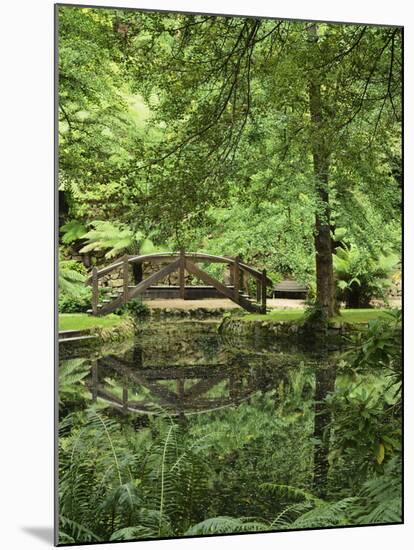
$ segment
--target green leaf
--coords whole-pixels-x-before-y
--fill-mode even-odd
[[[62,226],[60,230],[62,234],[62,239],[61,239],[64,244],[70,244],[82,238],[86,231],[86,227],[83,223],[76,220],[72,220]]]
[[[382,464],[384,460],[385,456],[385,448],[382,442],[378,446],[376,453],[376,459],[378,464]]]
[[[347,233],[347,229],[343,227],[337,227],[334,233],[334,239],[335,241],[339,241],[343,240],[343,239]]]

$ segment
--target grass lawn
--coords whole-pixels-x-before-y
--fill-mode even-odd
[[[123,319],[120,315],[110,314],[100,317],[96,317],[83,313],[65,313],[63,314],[59,314],[59,330],[82,330],[97,327],[105,328],[110,327],[114,327],[123,322]]]
[[[383,309],[343,309],[340,315],[332,319],[335,322],[358,323],[365,323],[375,319],[388,317],[387,312],[391,310]],[[247,321],[264,320],[272,322],[289,321],[297,321],[303,319],[304,311],[303,309],[292,309],[290,310],[273,310],[269,313],[265,314],[248,314],[242,317],[242,319]]]

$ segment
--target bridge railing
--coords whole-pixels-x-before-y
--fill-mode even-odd
[[[156,263],[163,263],[168,260],[177,259],[180,257],[180,252],[163,252],[144,255],[127,255],[128,260],[128,264],[149,262]],[[196,262],[222,263],[232,265],[236,264],[236,257],[217,256],[203,253],[191,253],[185,252],[185,257]],[[122,256],[107,266],[97,270],[97,275],[99,279],[114,270],[122,266],[125,256]],[[261,279],[263,272],[244,263],[239,260],[239,268],[257,279]],[[92,275],[85,281],[90,285],[92,281]],[[273,284],[272,280],[267,277],[267,285]]]
[[[266,302],[267,286],[272,285],[272,281],[267,277],[266,270],[258,270],[241,261],[239,256],[233,257],[219,256],[203,253],[191,253],[181,250],[177,252],[166,252],[134,256],[130,255],[125,255],[104,268],[98,269],[94,266],[91,274],[85,282],[92,286],[92,307],[91,314],[96,315],[106,313],[117,308],[140,295],[156,282],[161,280],[174,271],[179,271],[179,294],[182,299],[186,299],[186,289],[191,287],[185,285],[185,271],[191,274],[217,290],[221,294],[246,309],[252,311],[266,311]],[[123,282],[122,291],[110,304],[103,307],[99,305],[99,280],[114,271],[121,269]],[[167,264],[157,272],[152,274],[131,289],[129,285],[129,265],[144,262]],[[196,263],[221,263],[229,265],[232,285],[225,285],[214,277],[198,267]],[[255,301],[258,308],[253,305],[244,280],[245,275],[254,278],[256,285],[256,292]]]

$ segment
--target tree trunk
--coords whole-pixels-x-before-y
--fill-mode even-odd
[[[337,311],[335,299],[335,285],[333,271],[332,247],[329,218],[330,218],[329,207],[329,199],[328,192],[324,187],[324,183],[318,184],[317,190],[318,196],[324,209],[323,213],[317,213],[315,217],[315,230],[316,272],[316,286],[317,290],[316,299],[317,303],[323,308],[328,318],[333,317]],[[318,180],[320,176],[318,160],[314,158],[315,175]],[[327,176],[323,179],[327,183]]]
[[[316,282],[317,291],[316,302],[322,307],[328,318],[334,316],[336,312],[334,279],[333,272],[332,243],[330,227],[330,211],[328,185],[329,173],[329,151],[323,117],[323,108],[320,82],[315,75],[309,82],[309,107],[311,119],[311,140],[313,163],[317,196],[319,202],[315,219]],[[317,42],[317,28],[316,23],[308,26],[309,40],[313,42]]]

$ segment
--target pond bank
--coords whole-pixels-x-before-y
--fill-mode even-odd
[[[334,322],[329,324],[323,335],[320,331],[312,330],[302,322],[295,320],[283,320],[279,321],[271,320],[245,320],[241,317],[225,317],[219,327],[219,332],[223,334],[242,337],[251,337],[255,338],[260,337],[275,337],[278,339],[307,340],[314,339],[318,337],[341,337],[369,324],[367,323],[342,323]]]
[[[125,341],[134,337],[138,333],[143,322],[176,321],[194,321],[213,320],[220,323],[219,330],[222,334],[244,337],[268,337],[280,339],[309,340],[319,335],[305,324],[305,309],[288,309],[273,310],[266,315],[254,314],[231,313],[222,308],[201,307],[189,309],[171,308],[155,308],[150,310],[147,315],[141,318],[135,318],[129,314],[119,315],[111,314],[100,317],[94,317],[87,314],[59,314],[59,343],[62,351],[70,348],[73,344],[80,345],[88,349],[94,349],[106,344]],[[381,309],[359,310],[345,310],[337,317],[332,320],[323,336],[336,336],[340,337],[368,325],[369,321],[381,318],[387,318],[389,310]],[[74,338],[70,338],[70,331],[74,331]]]
[[[331,320],[325,330],[321,332],[306,323],[305,310],[286,310],[272,311],[267,314],[248,314],[240,316],[232,315],[225,316],[219,328],[220,333],[243,337],[276,337],[281,339],[310,340],[318,337],[327,338],[344,336],[367,327],[370,321],[391,318],[389,314],[391,310],[379,309],[351,309],[342,311],[341,314]]]
[[[95,317],[82,313],[77,314],[59,314],[59,342],[60,352],[64,357],[68,356],[73,348],[85,350],[94,350],[106,344],[125,341],[133,338],[136,332],[136,323],[132,317],[128,315],[120,315],[111,314],[104,317]]]

